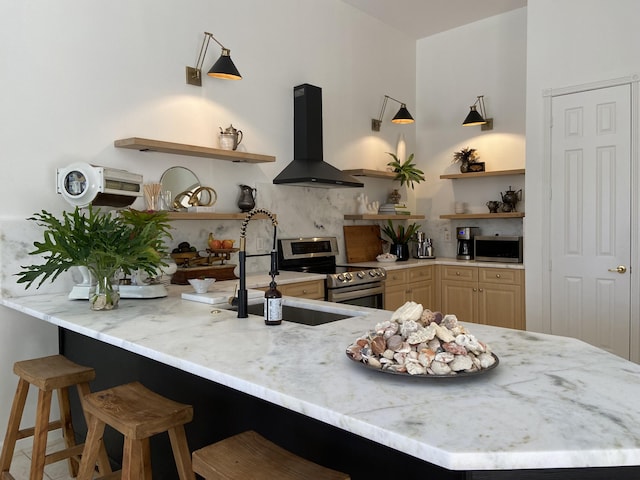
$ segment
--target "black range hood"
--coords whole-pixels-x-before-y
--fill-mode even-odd
[[[294,160],[273,180],[274,184],[324,188],[351,187],[364,187],[363,183],[333,166],[323,160],[322,104],[322,89],[307,83],[294,87]]]

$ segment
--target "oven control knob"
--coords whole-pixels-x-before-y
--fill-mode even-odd
[[[347,272],[348,273],[345,273],[344,277],[345,277],[347,281],[351,281],[353,278],[352,274]]]
[[[370,270],[369,272],[369,276],[374,277],[376,276],[377,271],[373,270]]]
[[[338,273],[337,278],[340,282],[344,282],[345,280],[344,276],[342,275],[344,274],[339,274]]]
[[[357,277],[361,279],[363,279],[365,276],[364,272],[357,272]]]

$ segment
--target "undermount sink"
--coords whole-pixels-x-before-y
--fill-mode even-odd
[[[356,316],[321,311],[297,306],[285,305],[282,308],[283,320],[289,322],[302,324],[310,326],[316,326]],[[259,316],[264,316],[264,307],[263,303],[249,304],[247,313]],[[237,311],[237,306],[232,309]]]

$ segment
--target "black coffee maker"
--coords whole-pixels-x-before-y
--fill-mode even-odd
[[[472,260],[474,257],[474,238],[479,232],[479,227],[457,227],[457,254],[456,258],[463,260]]]

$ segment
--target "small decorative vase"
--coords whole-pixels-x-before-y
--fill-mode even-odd
[[[461,162],[460,171],[462,173],[466,173],[470,170],[469,169],[470,162],[466,161]]]
[[[399,203],[401,199],[401,195],[397,189],[395,189],[389,194],[388,199],[389,203],[395,204]]]
[[[396,255],[398,261],[407,261],[409,258],[409,247],[407,243],[403,244],[391,244],[389,253]]]
[[[91,286],[89,294],[90,310],[100,311],[101,310],[111,310],[118,307],[120,297],[119,290],[119,286],[114,279],[114,273],[106,274],[94,272],[93,273],[96,279],[96,284]]]

